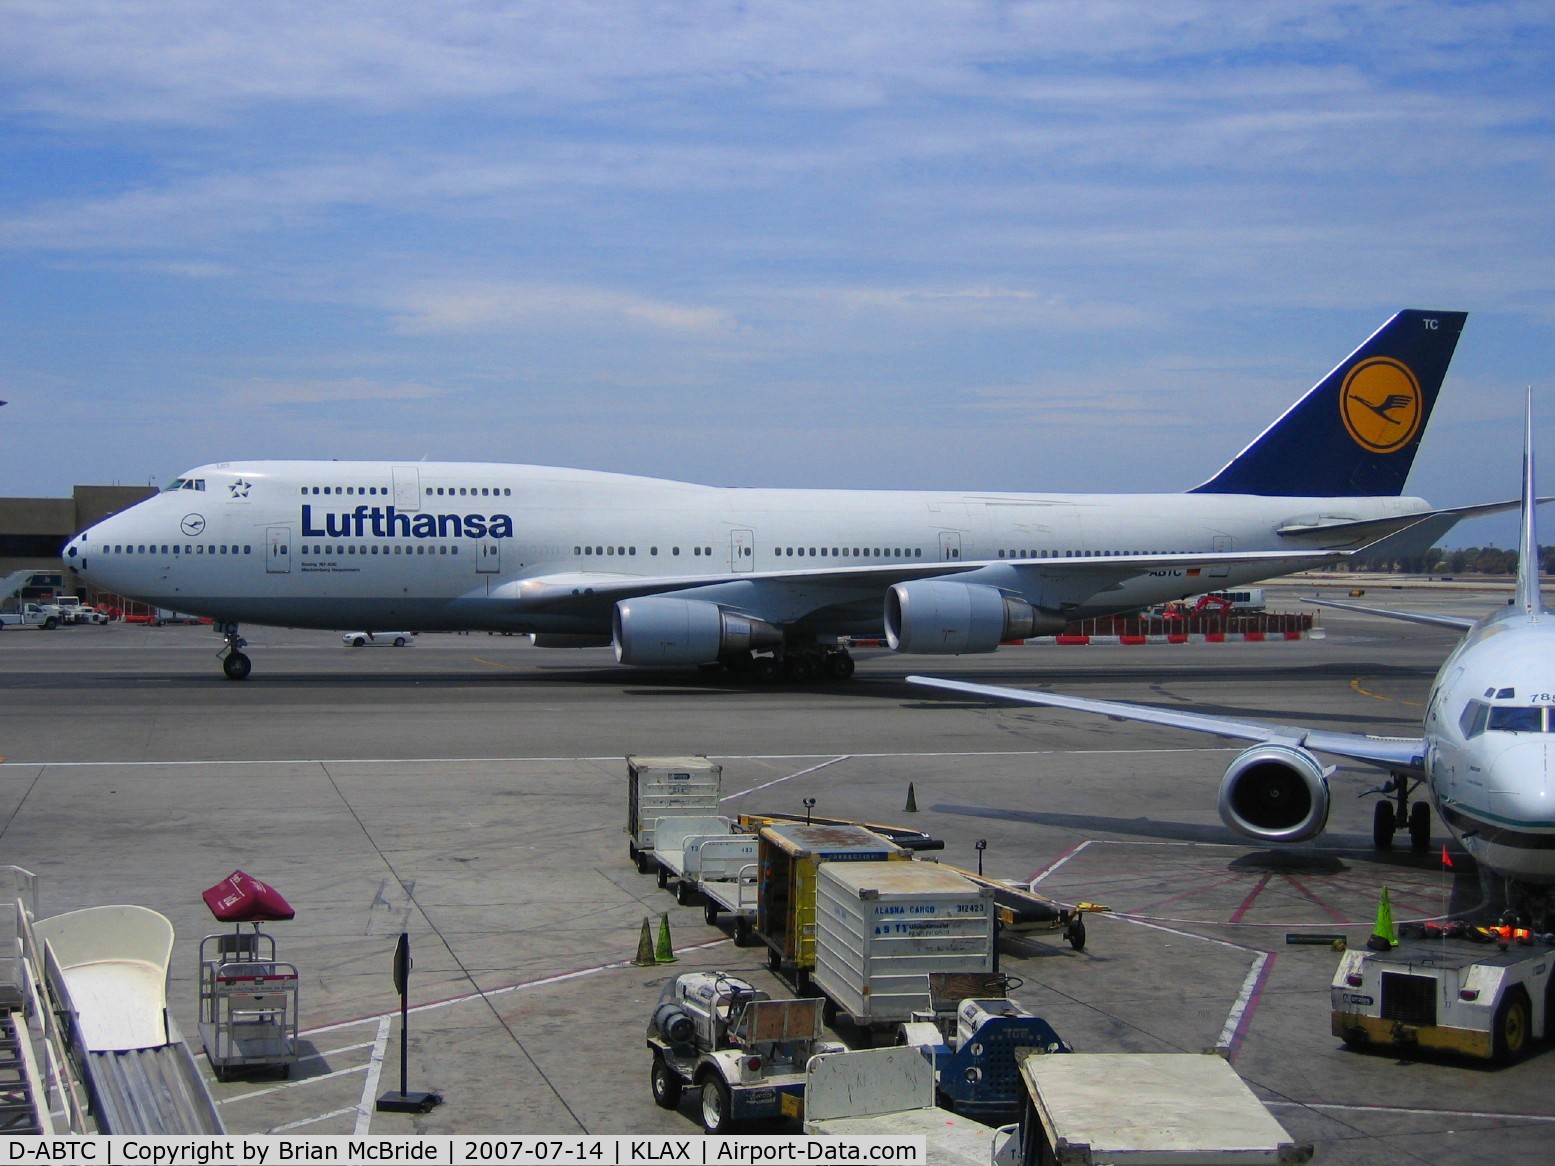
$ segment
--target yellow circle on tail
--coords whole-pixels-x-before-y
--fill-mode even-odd
[[[1340,394],[1340,411],[1348,433],[1363,448],[1376,453],[1391,453],[1407,445],[1417,435],[1423,414],[1423,397],[1417,378],[1407,366],[1393,358],[1375,357],[1358,364],[1349,372]]]

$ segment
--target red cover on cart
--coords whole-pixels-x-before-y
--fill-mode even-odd
[[[295,911],[277,890],[239,870],[218,884],[202,892],[202,897],[217,921],[237,923],[288,920],[294,918]]]

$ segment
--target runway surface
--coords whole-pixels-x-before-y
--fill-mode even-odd
[[[653,1106],[643,1034],[649,1009],[666,977],[697,966],[735,971],[775,989],[759,949],[741,949],[638,873],[627,858],[625,754],[707,753],[724,762],[725,811],[804,811],[915,826],[946,840],[943,860],[975,869],[980,838],[988,874],[1031,881],[1060,901],[1099,900],[1115,913],[1092,918],[1083,953],[1044,933],[1009,944],[1002,967],[1025,982],[1016,994],[1083,1051],[1196,1051],[1219,1044],[1292,1133],[1317,1143],[1319,1162],[1542,1162],[1555,1119],[1549,1051],[1509,1069],[1345,1051],[1328,1032],[1328,985],[1337,957],[1325,949],[1285,945],[1287,930],[1339,930],[1362,942],[1385,884],[1400,919],[1469,912],[1482,900],[1478,878],[1429,856],[1370,851],[1372,771],[1337,771],[1330,833],[1312,845],[1269,851],[1228,833],[1215,814],[1215,788],[1235,749],[1210,738],[1054,711],[940,698],[903,682],[912,671],[1200,708],[1289,723],[1413,735],[1433,672],[1455,641],[1447,631],[1327,612],[1323,638],[1291,644],[1006,649],[994,655],[937,660],[861,650],[853,682],[812,688],[766,687],[688,670],[640,673],[616,667],[607,651],[544,652],[507,636],[421,635],[413,648],[346,649],[337,634],[248,628],[255,675],[240,685],[223,680],[209,627],[93,627],[1,635],[0,858],[42,875],[42,914],[111,902],[137,902],[169,915],[179,934],[170,997],[182,1030],[194,1034],[198,938],[216,929],[198,893],[239,867],[281,889],[299,915],[271,929],[302,977],[301,1016],[310,1055],[292,1079],[214,1085],[234,1132],[693,1133],[691,1098],[677,1114]],[[410,1088],[442,1091],[448,1102],[423,1118],[374,1114],[371,1099],[397,1082],[399,1030],[389,957],[401,929],[412,935]],[[1366,600],[1477,615],[1493,600],[1465,589],[1373,591]],[[667,912],[679,963],[631,967],[643,919]],[[1269,590],[1288,609],[1292,590]]]

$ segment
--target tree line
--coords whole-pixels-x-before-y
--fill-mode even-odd
[[[1475,547],[1452,549],[1433,547],[1422,554],[1367,557],[1363,554],[1353,558],[1340,568],[1352,571],[1374,573],[1396,573],[1443,576],[1508,576],[1516,573],[1518,556],[1517,550],[1492,547]],[[1555,574],[1555,547],[1540,545],[1539,556],[1542,574]]]

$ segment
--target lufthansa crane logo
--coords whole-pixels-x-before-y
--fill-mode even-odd
[[[186,536],[193,537],[200,535],[205,530],[206,522],[203,516],[197,513],[191,513],[182,518],[181,529]]]
[[[1375,357],[1358,364],[1350,370],[1340,394],[1340,411],[1348,433],[1360,446],[1374,453],[1385,454],[1394,452],[1408,444],[1418,433],[1423,413],[1423,397],[1417,378],[1407,366],[1393,358]]]

